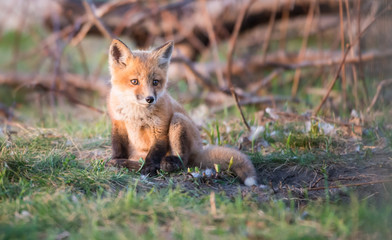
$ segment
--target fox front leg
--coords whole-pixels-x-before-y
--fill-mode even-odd
[[[120,121],[112,120],[112,132],[111,136],[112,144],[112,158],[105,164],[108,166],[112,166],[122,168],[122,167],[126,168],[130,170],[134,170],[136,171],[140,169],[141,165],[138,161],[129,160],[130,153],[130,149],[128,137],[124,122]]]
[[[169,132],[169,138],[171,153],[171,155],[164,157],[161,163],[161,169],[167,172],[171,172],[179,170],[184,168],[187,164],[190,153],[190,149],[192,144],[191,140],[192,138],[191,134],[189,131],[189,124],[187,118],[183,114],[179,113],[175,113],[172,118],[170,123]]]
[[[146,157],[144,166],[143,167],[141,171],[142,174],[152,176],[157,174],[157,172],[160,168],[160,166],[162,159],[166,154],[168,150],[168,141],[166,140],[157,140],[152,146],[149,151]]]

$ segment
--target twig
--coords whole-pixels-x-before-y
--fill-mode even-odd
[[[68,26],[63,28],[61,31],[55,31],[43,40],[41,44],[37,47],[32,49],[32,50],[24,52],[24,53],[19,55],[18,58],[14,59],[4,65],[8,66],[11,66],[22,59],[25,59],[30,58],[42,53],[47,54],[47,49],[52,45],[60,38],[64,38],[70,35],[71,35],[79,29],[81,22],[85,21],[85,17],[81,17],[76,20],[74,24]]]
[[[378,180],[370,182],[361,183],[347,184],[336,186],[321,187],[313,188],[307,188],[308,191],[313,191],[329,189],[333,189],[346,187],[350,187],[361,186],[377,184],[384,183],[392,182],[392,179],[389,179],[385,180]]]
[[[59,38],[63,38],[68,36],[72,33],[78,31],[82,24],[89,22],[89,18],[85,15],[77,18],[74,24],[69,25],[63,28],[61,31],[53,33],[44,40],[38,47],[27,52],[19,55],[18,59],[14,59],[9,63],[7,63],[7,66],[13,64],[21,59],[24,59],[29,57],[34,56],[38,53],[45,52],[46,48],[54,43]],[[120,0],[118,1],[111,1],[104,4],[99,7],[96,11],[96,16],[101,17],[108,13],[112,10],[116,8],[130,3],[134,3],[136,0]],[[71,41],[71,45],[76,45],[76,40]],[[141,20],[149,16],[150,15],[144,15]],[[83,36],[79,36],[79,41],[85,37]],[[88,28],[86,33],[88,32],[89,28]]]
[[[64,52],[64,49],[65,45],[60,38],[57,38],[52,47],[55,49],[51,49],[51,54],[53,58],[53,68],[54,76],[52,80],[50,85],[49,98],[50,106],[52,110],[55,106],[55,96],[52,94],[56,91],[57,86],[62,80],[61,60]],[[59,16],[53,13],[51,15],[52,18],[53,28],[55,32],[60,32],[60,23]],[[53,115],[56,112],[52,112]],[[70,34],[72,35],[72,31]]]
[[[105,53],[106,54],[102,54],[97,65],[97,66],[90,77],[90,81],[97,82],[101,73],[104,68],[104,67],[107,63],[107,54]]]
[[[277,0],[274,8],[272,12],[269,20],[267,32],[266,32],[263,45],[262,48],[262,58],[264,62],[266,57],[266,56],[269,45],[270,40],[275,23],[276,15],[279,2]]]
[[[91,22],[86,22],[82,27],[80,31],[77,34],[71,41],[70,44],[71,46],[75,46],[79,44],[84,38],[93,25],[93,23]]]
[[[290,97],[278,96],[266,96],[264,97],[251,97],[247,99],[241,100],[239,103],[239,105],[244,106],[242,105],[259,104],[270,104],[278,102],[288,102],[286,101],[298,102],[298,99]]]
[[[359,79],[362,79],[362,81],[364,88],[363,88],[365,95],[365,102],[369,102],[369,96],[364,75],[362,60],[361,43],[361,39],[359,39],[358,42],[357,49],[359,61],[358,63],[359,75]],[[357,0],[357,34],[359,35],[361,31],[361,0]]]
[[[17,31],[15,33],[15,38],[13,42],[13,60],[18,59],[21,51],[21,41],[22,33],[26,24],[26,20],[29,18],[26,15],[30,6],[30,1],[26,2],[26,4],[23,4],[22,14],[27,17],[20,18]],[[17,65],[15,60],[15,63],[13,67],[13,71],[16,72],[17,72],[17,68],[18,64]]]
[[[84,107],[91,110],[102,114],[105,113],[105,112],[99,109],[84,103],[74,97],[70,94],[62,90],[52,89],[48,88],[45,86],[41,84],[38,84],[37,87],[39,87],[44,90],[48,92],[57,94],[65,97],[70,101],[76,104]]]
[[[358,76],[357,72],[356,65],[352,64],[351,67],[352,72],[353,76],[354,84],[353,89],[353,93],[355,104],[356,109],[358,109],[360,104],[359,105],[358,92]],[[348,27],[347,26],[350,44],[353,42],[352,25],[350,14],[350,11],[349,4],[348,0],[345,0],[346,13],[347,17],[347,21]],[[351,50],[351,57],[355,57],[355,52],[353,47]]]
[[[341,48],[341,52],[342,56],[344,55],[345,45],[344,28],[343,9],[343,4],[342,0],[339,0],[339,10],[340,30],[340,36]],[[342,77],[342,91],[343,105],[343,109],[345,109],[347,105],[347,84],[346,77],[345,64],[343,61],[341,77]]]
[[[315,188],[313,187],[315,186],[323,179],[325,178],[323,177],[321,177],[317,180],[312,184],[310,185],[312,186],[307,189],[311,188]]]
[[[200,73],[194,66],[192,61],[183,56],[172,57],[171,63],[181,63],[185,65],[191,72],[196,78],[202,86],[207,88],[211,92],[221,92],[226,94],[231,95],[230,89],[224,88],[219,88],[214,85],[209,78]],[[271,99],[275,97],[260,98],[254,95],[254,93],[238,92],[240,89],[235,90],[236,91],[237,97],[244,98],[239,104],[240,105],[254,104],[269,103],[272,101],[286,101],[290,98],[283,98],[277,97],[277,99]],[[279,69],[272,73],[265,79],[260,83],[266,84],[276,76],[274,75],[278,73],[283,70]]]
[[[211,91],[218,91],[218,88],[214,85],[211,82],[208,78],[204,77],[201,73],[197,71],[190,60],[184,57],[174,57],[171,59],[171,63],[181,63],[185,65],[194,75],[199,82],[205,87],[206,87]]]
[[[334,78],[329,87],[327,92],[324,96],[321,102],[314,112],[314,115],[317,115],[323,105],[328,97],[339,75],[348,54],[352,46],[353,46],[360,41],[360,39],[364,33],[375,21],[377,19],[386,12],[390,10],[391,10],[391,8],[387,8],[382,11],[370,21],[370,22],[358,35],[356,39],[352,44],[347,47],[342,60],[336,73]]]
[[[229,48],[227,64],[227,82],[233,97],[236,103],[236,105],[240,112],[242,119],[248,130],[248,131],[252,131],[248,123],[245,118],[241,108],[238,102],[238,98],[234,88],[231,80],[232,70],[232,62],[236,44],[240,28],[242,24],[244,18],[249,8],[254,2],[256,0],[249,0],[243,7],[240,12],[234,27],[234,30],[230,39],[229,44]]]
[[[80,58],[81,63],[85,73],[85,78],[87,78],[88,77],[90,72],[89,69],[87,62],[87,59],[83,48],[82,45],[77,45],[77,47]]]
[[[292,99],[291,97],[281,96],[269,96],[259,97],[256,96],[252,97],[246,98],[238,102],[240,106],[253,105],[260,104],[271,105],[275,104],[277,102],[284,102],[291,101],[298,102],[298,99]],[[225,109],[234,105],[236,104],[233,102],[228,102],[223,106],[215,107],[209,112],[214,113],[219,112]]]
[[[95,7],[91,0],[84,0],[83,3],[83,5],[90,19],[90,21],[94,22],[94,24],[99,30],[106,38],[111,39],[115,38],[114,34],[109,31],[97,15],[95,11]]]
[[[316,1],[313,1],[310,6],[308,14],[306,20],[305,26],[303,39],[300,51],[298,57],[298,59],[302,59],[305,55],[309,36],[310,31],[314,16]],[[292,91],[291,93],[292,97],[295,97],[297,93],[301,74],[301,70],[299,67],[295,72],[293,82]]]
[[[31,133],[32,133],[31,127],[27,126],[24,124],[20,122],[18,121],[20,120],[9,120],[5,119],[4,123],[7,128],[8,128],[8,124],[10,126],[16,127],[24,131],[24,132]]]
[[[91,8],[92,4],[90,0],[88,0],[88,3],[83,2],[84,7],[88,16],[89,15],[91,16],[88,18],[84,18],[86,22],[85,23],[82,28],[75,37],[71,40],[71,45],[74,46],[78,45],[80,41],[82,41],[89,31],[94,24],[94,19],[99,19],[107,13],[116,8],[127,4],[133,3],[137,0],[123,0],[111,2],[109,2],[101,6],[93,12],[94,11],[87,10],[87,8],[93,9],[95,8]]]
[[[284,5],[283,4],[282,15],[282,19],[280,25],[280,30],[281,34],[279,40],[279,48],[282,50],[286,50],[286,41],[288,25],[289,21],[291,4],[291,0],[289,2]]]
[[[368,107],[366,111],[368,114],[370,111],[373,107],[377,101],[378,98],[383,88],[387,85],[388,85],[392,84],[392,79],[387,79],[389,80],[383,80],[378,84],[377,88],[376,93],[373,98],[370,105]]]
[[[213,26],[211,17],[208,12],[206,0],[201,0],[203,4],[203,10],[204,16],[206,20],[206,27],[212,50],[214,60],[217,64],[219,61],[219,55],[218,51],[216,35]],[[220,68],[216,68],[215,70],[219,86],[220,87],[224,87],[225,83],[224,81],[223,74]]]
[[[250,84],[250,86],[248,88],[251,92],[253,94],[257,93],[259,90],[267,85],[276,77],[281,73],[283,72],[283,68],[278,68],[273,71],[267,76],[260,81],[254,82],[256,83]]]
[[[141,10],[137,4],[136,6],[131,8],[125,13],[121,19],[123,20],[119,23],[117,25],[113,30],[114,34],[118,36],[121,35],[126,27],[126,25],[131,19],[134,15],[141,11]]]
[[[180,42],[186,39],[194,49],[200,52],[202,52],[205,50],[206,46],[204,46],[203,42],[197,37],[195,32],[189,29],[181,23],[177,17],[172,13],[167,11],[167,14],[171,16],[172,22],[175,28],[177,28],[178,33],[176,37],[174,37],[174,42]]]

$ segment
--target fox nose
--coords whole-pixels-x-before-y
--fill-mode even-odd
[[[145,98],[146,102],[149,103],[153,103],[155,99],[154,98],[153,96],[149,96]]]

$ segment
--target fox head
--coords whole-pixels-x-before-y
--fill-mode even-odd
[[[173,42],[170,41],[155,49],[146,51],[142,50],[136,50],[132,51],[122,42],[120,40],[114,39],[111,44],[109,52],[109,66],[111,75],[112,93],[117,95],[126,102],[136,104],[145,107],[150,107],[156,103],[166,90],[167,76],[167,72],[173,49]]]

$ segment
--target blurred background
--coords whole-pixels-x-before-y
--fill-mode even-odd
[[[175,49],[170,70],[170,93],[188,108],[198,124],[207,117],[215,117],[220,114],[234,117],[239,115],[230,91],[231,81],[247,120],[255,125],[260,122],[267,108],[300,115],[317,115],[346,121],[351,117],[361,118],[362,123],[380,116],[391,116],[392,82],[391,78],[392,34],[391,2],[387,0],[190,0],[145,1],[131,0],[36,0],[32,1],[16,0],[0,0],[0,122],[20,121],[45,127],[54,126],[58,115],[63,114],[66,119],[101,116],[106,111],[105,98],[110,88],[110,79],[107,63],[107,53],[112,37],[120,38],[132,49],[138,48],[146,49],[157,46],[169,40],[175,40]]]

